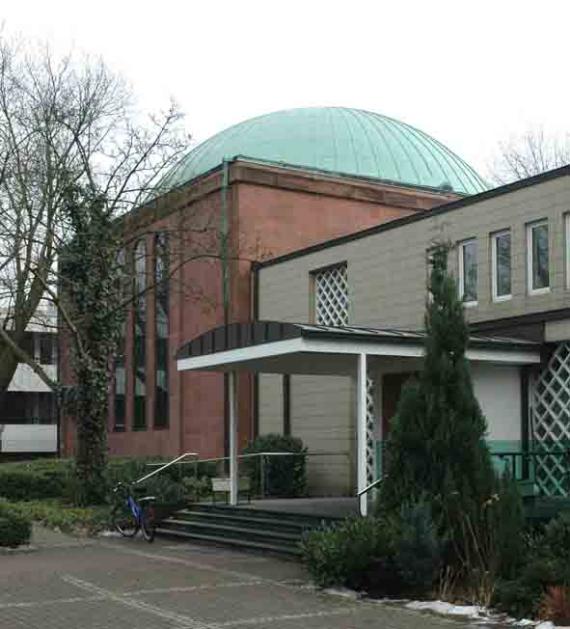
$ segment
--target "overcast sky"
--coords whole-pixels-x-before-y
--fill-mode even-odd
[[[152,0],[98,0],[90,3],[73,0],[3,0],[0,4],[0,16],[9,32],[50,41],[56,50],[77,49],[102,56],[111,67],[125,75],[146,107],[160,107],[173,95],[187,115],[187,129],[199,141],[236,122],[268,111],[301,106],[343,105],[377,111],[409,123],[438,138],[484,174],[499,141],[538,125],[563,136],[567,133],[570,98],[568,25],[570,16],[570,3],[566,0],[430,0],[322,0]]]

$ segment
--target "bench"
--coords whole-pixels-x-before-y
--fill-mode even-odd
[[[225,494],[226,502],[227,504],[229,500],[230,490],[230,477],[212,477],[212,500],[214,504],[216,501],[216,494],[221,493]],[[248,498],[248,502],[250,502],[251,496],[251,485],[249,477],[241,477],[238,481],[238,498],[240,493],[246,493]]]

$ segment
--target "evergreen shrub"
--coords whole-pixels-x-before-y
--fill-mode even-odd
[[[41,499],[58,497],[63,496],[69,483],[71,464],[68,460],[45,459],[38,459],[28,462],[12,462],[0,464],[0,496],[12,501]]]
[[[502,578],[497,584],[494,595],[493,603],[498,609],[516,617],[537,617],[548,593],[549,589],[554,586],[561,586],[570,584],[570,513],[562,513],[547,524],[542,533],[533,538],[529,538],[531,542],[516,573],[511,573],[510,578]]]
[[[245,457],[242,464],[244,471],[250,478],[252,494],[257,495],[261,494],[261,475],[263,469],[264,477],[264,495],[278,497],[294,497],[303,496],[306,491],[306,450],[301,439],[290,436],[275,434],[268,434],[257,437],[242,453],[249,454],[265,452],[289,452],[297,454],[297,456],[265,457],[263,466],[259,457]]]
[[[370,570],[377,560],[392,557],[393,529],[377,518],[373,517],[362,518],[358,517],[350,517],[338,524],[326,526],[322,529],[311,531],[305,535],[301,544],[302,556],[309,572],[316,583],[323,587],[338,585],[358,588],[365,584]]]
[[[25,515],[20,513],[7,502],[2,500],[0,503],[0,546],[9,547],[16,547],[20,545],[29,543],[31,535],[31,518]]]
[[[393,561],[400,580],[402,590],[410,593],[423,594],[428,593],[431,589],[442,565],[443,549],[444,545],[438,536],[437,528],[432,519],[431,508],[428,502],[423,500],[413,504],[407,504],[402,507],[397,522],[397,534],[394,541],[394,549]]]

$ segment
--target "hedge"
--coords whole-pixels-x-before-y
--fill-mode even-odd
[[[9,547],[15,547],[20,545],[29,543],[31,535],[31,518],[21,512],[5,501],[0,501],[0,546]]]
[[[70,476],[71,464],[70,460],[38,459],[30,462],[5,463],[0,465],[0,496],[12,501],[42,499],[60,497],[66,493]]]

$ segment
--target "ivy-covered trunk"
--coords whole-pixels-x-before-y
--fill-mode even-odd
[[[80,504],[95,504],[104,500],[107,489],[105,481],[107,442],[106,438],[110,373],[124,314],[119,306],[122,296],[122,281],[118,255],[120,243],[104,197],[91,189],[74,186],[68,190],[65,211],[70,237],[61,260],[62,272],[60,313],[66,325],[71,346],[74,376],[74,385],[70,403],[77,425],[76,474],[76,501]]]
[[[76,420],[77,433],[76,472],[77,481],[75,499],[78,504],[86,505],[103,502],[106,494],[105,472],[107,460],[107,434],[106,427],[107,419],[108,373],[107,362],[100,356],[96,358],[75,359],[75,371],[78,384],[74,409]]]

